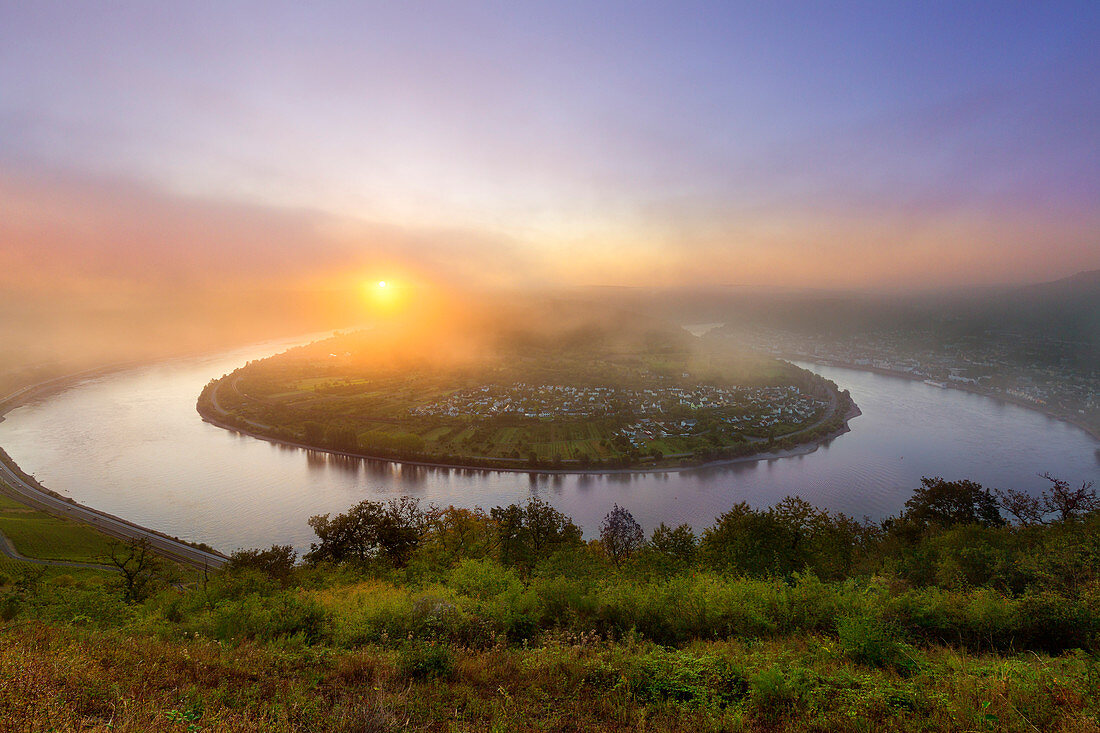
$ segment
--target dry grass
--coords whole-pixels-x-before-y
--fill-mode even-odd
[[[0,731],[309,731],[345,733],[379,731],[669,731],[978,730],[1098,733],[1096,699],[1084,686],[1084,661],[1079,658],[965,656],[946,648],[927,650],[914,674],[864,668],[845,659],[822,638],[757,643],[700,642],[678,651],[630,641],[611,644],[588,637],[554,639],[531,649],[500,647],[479,651],[448,648],[455,661],[449,677],[421,679],[401,674],[401,650],[370,647],[346,651],[300,646],[225,645],[200,638],[177,640],[22,623],[5,627],[0,635]],[[710,669],[731,669],[724,682],[706,671]]]

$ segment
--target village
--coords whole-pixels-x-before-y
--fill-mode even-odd
[[[412,408],[409,415],[470,419],[509,418],[533,420],[619,418],[629,422],[618,431],[635,447],[659,438],[697,434],[703,422],[711,429],[719,428],[728,433],[744,432],[749,434],[766,432],[780,424],[798,427],[823,415],[827,402],[803,393],[797,386],[767,387],[716,386],[709,385],[654,387],[636,389],[606,386],[580,386],[518,383],[510,385],[489,385],[456,391],[444,399]]]

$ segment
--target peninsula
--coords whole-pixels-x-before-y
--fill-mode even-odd
[[[813,443],[842,430],[854,411],[850,396],[828,380],[783,361],[743,351],[716,348],[672,325],[623,317],[609,321],[577,323],[550,330],[515,330],[499,327],[433,335],[430,348],[410,349],[407,334],[369,330],[341,334],[244,366],[208,384],[198,399],[198,410],[209,422],[266,438],[372,458],[453,466],[518,470],[597,471],[680,467],[782,451]]]

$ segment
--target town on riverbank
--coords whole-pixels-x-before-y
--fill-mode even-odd
[[[939,337],[930,332],[882,330],[845,338],[827,337],[764,327],[725,327],[711,332],[711,338],[731,341],[779,358],[805,361],[876,372],[921,381],[936,387],[958,389],[1026,407],[1075,425],[1100,441],[1100,367],[1081,364],[1076,352],[1085,350],[1087,345],[1029,334],[982,333],[953,338]]]

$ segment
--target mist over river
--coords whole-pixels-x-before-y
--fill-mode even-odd
[[[313,537],[306,520],[313,514],[342,511],[362,499],[384,500],[404,494],[439,504],[491,507],[540,495],[581,524],[587,537],[595,536],[602,518],[615,502],[628,508],[648,531],[661,520],[672,525],[687,522],[701,530],[738,500],[762,507],[795,493],[823,508],[876,519],[898,511],[924,474],[973,479],[985,485],[1038,491],[1047,484],[1038,474],[1048,471],[1073,483],[1100,479],[1097,443],[1080,429],[1018,406],[910,380],[840,368],[801,363],[849,390],[863,414],[850,422],[851,430],[808,455],[679,472],[594,475],[541,475],[411,467],[377,461],[355,460],[273,444],[203,423],[194,406],[204,384],[254,359],[266,357],[303,341],[291,338],[207,356],[180,359],[84,380],[62,392],[12,410],[0,424],[0,444],[20,466],[47,487],[96,508],[185,539],[208,543],[221,550],[289,543],[304,551]]]

